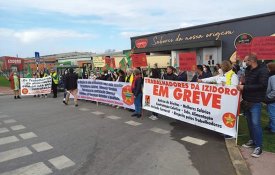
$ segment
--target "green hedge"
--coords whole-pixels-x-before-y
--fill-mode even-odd
[[[9,87],[10,85],[9,81],[5,78],[7,77],[1,76],[0,77],[0,86],[5,87]]]

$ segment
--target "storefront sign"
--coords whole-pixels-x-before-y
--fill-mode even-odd
[[[255,53],[257,55],[258,59],[263,60],[274,60],[275,58],[275,36],[269,36],[265,37],[255,37],[252,42],[251,49],[251,53]]]
[[[238,48],[236,47],[240,44],[247,44],[251,43],[252,39],[253,39],[252,35],[251,35],[247,33],[243,33],[243,34],[238,35],[235,40],[234,43],[236,49]]]
[[[96,67],[101,68],[105,66],[105,60],[101,57],[93,57],[93,61],[94,67]]]
[[[180,70],[187,71],[195,71],[197,63],[196,62],[196,52],[187,52],[185,53],[179,53],[179,66]]]
[[[81,99],[95,101],[104,103],[123,107],[131,109],[134,109],[134,97],[132,93],[131,86],[129,83],[119,82],[114,82],[98,80],[82,79],[78,81],[78,98]]]
[[[147,58],[145,53],[140,53],[142,54],[133,54],[131,55],[132,61],[133,68],[134,67],[146,67],[147,65]]]
[[[235,137],[237,133],[236,127],[237,123],[237,111],[239,100],[239,91],[234,87],[203,84],[184,82],[171,81],[156,79],[145,78],[143,92],[143,109],[149,110],[154,112],[198,126],[211,130]]]
[[[6,65],[6,69],[11,69],[12,66],[16,66],[18,69],[19,70],[23,70],[24,60],[20,58],[12,57],[4,57],[5,59]]]
[[[21,94],[22,96],[31,95],[48,94],[50,94],[51,93],[52,79],[49,75],[48,77],[42,78],[21,78],[20,80]]]

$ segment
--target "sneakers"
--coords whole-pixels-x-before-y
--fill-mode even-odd
[[[251,155],[252,157],[259,158],[262,153],[262,151],[261,147],[256,147]]]
[[[138,114],[135,113],[130,116],[134,117],[138,115]]]
[[[151,120],[157,120],[158,118],[154,115],[153,115],[149,117]]]
[[[249,140],[248,142],[242,145],[242,147],[249,148],[253,148],[255,145],[253,141],[254,140]]]

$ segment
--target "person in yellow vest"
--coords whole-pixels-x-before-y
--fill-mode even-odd
[[[236,86],[239,84],[239,80],[238,77],[232,69],[232,64],[227,60],[226,60],[222,62],[221,67],[223,74],[222,74],[212,77],[201,79],[198,80],[199,83],[211,83],[215,84],[226,85],[231,86],[229,85]]]
[[[59,81],[58,75],[57,74],[54,69],[51,69],[51,71],[50,75],[52,78],[52,90],[54,95],[53,98],[57,98],[57,88]]]
[[[131,85],[134,79],[134,77],[133,70],[130,68],[128,68],[126,72],[127,73],[125,78],[125,82],[131,83]]]

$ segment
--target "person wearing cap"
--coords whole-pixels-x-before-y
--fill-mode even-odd
[[[52,78],[52,86],[53,94],[54,94],[53,98],[57,98],[57,88],[59,81],[58,75],[57,74],[54,69],[51,69],[51,71],[50,75]]]

